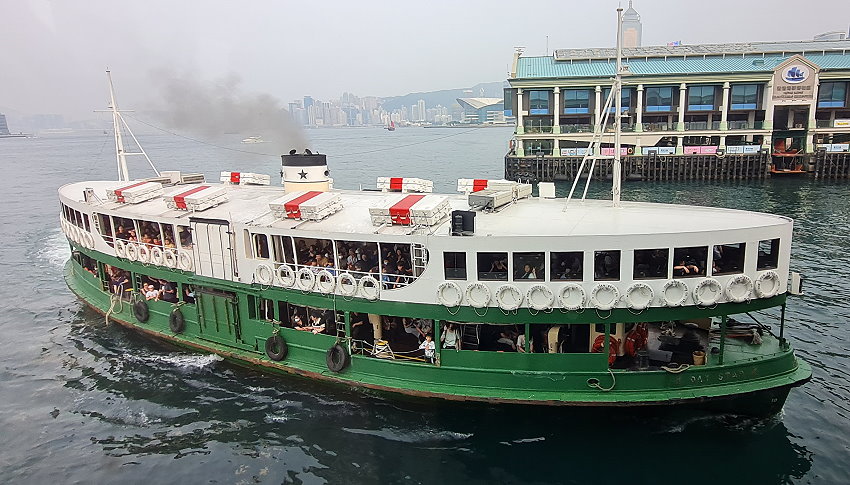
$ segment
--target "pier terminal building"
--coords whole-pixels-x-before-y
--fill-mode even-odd
[[[847,165],[850,149],[850,106],[847,99],[850,86],[850,39],[833,40],[627,47],[622,60],[627,69],[622,97],[623,155],[628,159],[689,157],[688,160],[710,160],[735,155],[754,163],[751,174],[735,178],[759,178],[779,169],[814,170],[818,157],[836,159]],[[516,130],[506,160],[506,177],[529,175],[536,179],[571,178],[575,160],[584,155],[593,136],[594,125],[602,116],[615,69],[616,57],[614,48],[558,49],[550,56],[524,56],[519,49],[514,56],[504,102],[505,115],[516,117]],[[613,155],[613,133],[601,137],[601,156]],[[608,128],[611,133],[614,117],[611,113]]]

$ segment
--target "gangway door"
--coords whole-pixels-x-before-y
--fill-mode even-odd
[[[234,256],[235,246],[234,234],[227,221],[214,219],[190,218],[194,248],[194,255],[195,273],[199,275],[226,280],[234,280],[237,273],[236,260]]]

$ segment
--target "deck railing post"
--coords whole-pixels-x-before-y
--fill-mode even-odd
[[[347,348],[350,356],[352,353],[352,333],[350,317],[350,311],[344,311],[344,316],[345,332],[347,344]]]
[[[440,365],[441,351],[442,348],[440,334],[441,336],[441,320],[435,319],[434,322],[433,333],[434,331],[433,340],[435,343],[435,363],[438,367]]]
[[[525,323],[524,328],[524,352],[526,353],[530,353],[530,325],[529,323]]]
[[[723,315],[721,319],[720,347],[719,365],[723,365],[724,361],[724,354],[725,340],[727,329],[727,315]]]

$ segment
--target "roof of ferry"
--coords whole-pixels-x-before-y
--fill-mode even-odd
[[[563,198],[551,199],[530,198],[519,200],[492,213],[476,211],[475,236],[587,236],[692,233],[765,227],[787,224],[792,221],[783,216],[738,210],[695,206],[623,201],[620,208],[614,208],[610,200],[571,201],[567,207]],[[168,209],[162,197],[136,204],[104,202],[96,207],[117,212],[128,218],[150,219],[177,218],[187,221],[190,216],[211,219],[221,219],[244,224],[285,229],[297,226],[299,230],[334,233],[402,235],[411,233],[408,226],[390,226],[379,229],[372,224],[368,208],[386,205],[388,197],[397,197],[399,193],[385,193],[373,191],[333,190],[341,196],[343,209],[321,221],[278,220],[271,214],[268,203],[283,196],[283,188],[279,186],[247,186],[205,183],[214,186],[226,185],[229,200],[216,207],[195,213]],[[72,200],[81,201],[84,188],[93,188],[100,200],[107,201],[106,190],[126,186],[127,182],[105,181],[69,183],[60,189],[60,194]],[[467,196],[460,194],[426,194],[448,197],[452,210],[469,210]],[[434,234],[448,235],[450,226],[448,218],[432,228]],[[165,194],[184,192],[187,186],[165,187]]]

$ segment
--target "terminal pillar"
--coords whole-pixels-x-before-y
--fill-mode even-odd
[[[517,119],[516,134],[520,135],[524,133],[523,109],[523,89],[518,87],[517,92]],[[518,150],[517,154],[521,156]],[[520,144],[518,140],[518,145]]]
[[[553,90],[554,96],[553,122],[553,134],[560,134],[560,115],[561,111],[560,96],[560,88],[556,86]],[[557,146],[557,139],[556,144]]]
[[[685,113],[686,101],[687,87],[686,83],[681,83],[679,90],[678,122],[676,129],[678,131],[685,131]]]
[[[816,72],[814,81],[815,93],[813,93],[812,100],[809,105],[809,110],[807,124],[806,153],[815,153],[815,146],[814,131],[816,127],[816,113],[819,89],[819,73]]]
[[[642,119],[643,105],[644,87],[642,83],[637,86],[637,96],[636,117],[636,121],[635,132],[643,132]]]
[[[724,82],[723,86],[723,90],[721,112],[721,119],[719,129],[724,131],[728,130],[728,116],[729,106],[730,84],[729,82]]]
[[[772,95],[773,89],[773,83],[771,79],[765,86],[765,91],[764,89],[762,104],[765,111],[765,119],[763,123],[763,129],[768,130],[773,130],[774,108],[773,99]]]
[[[602,109],[601,94],[602,91],[601,86],[597,85],[595,88],[595,95],[594,118],[594,123],[597,123],[601,120],[600,116],[602,115],[601,110]],[[603,129],[604,132],[604,126]]]
[[[676,155],[680,155],[684,154],[683,145],[683,136],[677,136]]]

